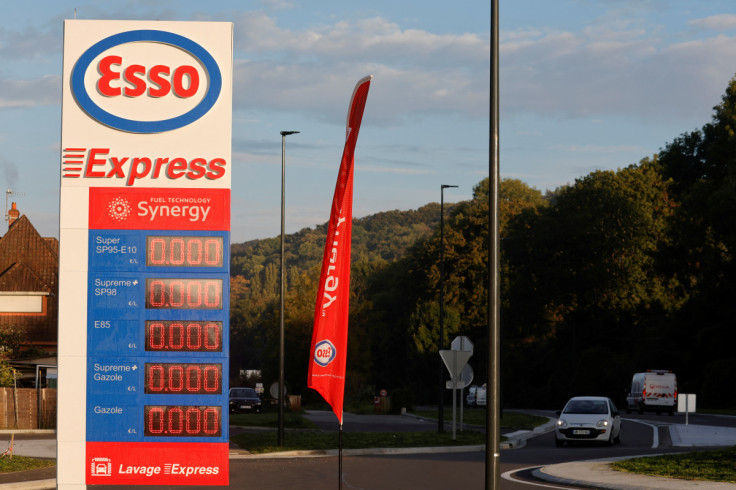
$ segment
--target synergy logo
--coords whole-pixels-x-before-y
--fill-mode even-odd
[[[151,221],[162,219],[168,220],[173,219],[187,220],[191,222],[206,221],[213,207],[207,204],[211,201],[207,198],[162,198],[154,197],[149,200],[139,200],[136,205],[136,218]],[[119,221],[124,221],[131,216],[132,208],[128,200],[122,197],[116,197],[110,201],[107,207],[110,218]]]
[[[115,129],[133,133],[158,133],[178,129],[194,122],[205,115],[213,106],[219,97],[222,86],[222,77],[215,59],[202,46],[187,38],[170,32],[155,30],[134,30],[113,35],[98,42],[85,51],[77,61],[72,72],[71,83],[72,92],[80,107],[90,116],[101,123]],[[165,114],[165,116],[148,120],[137,114]],[[139,60],[144,58],[156,60],[143,65]]]
[[[110,217],[118,221],[125,220],[129,216],[131,212],[131,208],[130,204],[127,199],[120,197],[114,199],[110,202],[108,206],[108,210]]]
[[[315,347],[314,358],[315,362],[320,366],[325,367],[329,364],[335,359],[336,355],[336,351],[334,345],[330,341],[325,339],[317,343]]]
[[[200,230],[226,230],[229,225],[229,189],[196,189],[192,190],[160,188],[99,188],[91,187],[89,194],[89,229],[113,229]]]

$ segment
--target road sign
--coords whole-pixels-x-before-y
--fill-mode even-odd
[[[473,369],[470,364],[466,364],[461,373],[460,379],[464,388],[469,386],[472,382],[474,378],[474,373]]]
[[[229,480],[228,438],[230,204],[232,91],[232,23],[67,20],[64,27],[60,225],[59,373],[57,488],[79,488],[85,485],[227,485]]]
[[[473,352],[473,348],[474,348],[473,344],[468,337],[464,336],[458,336],[454,338],[451,344],[451,349],[453,350]]]
[[[464,388],[463,375],[466,372],[467,362],[472,355],[472,342],[469,346],[471,350],[440,350],[440,354],[451,376],[451,380],[446,383],[446,389],[453,389],[453,422],[452,439],[456,441],[456,390]],[[453,342],[453,346],[468,348],[468,344],[465,344],[461,337],[457,337]],[[470,380],[472,380],[472,367],[470,370]]]
[[[446,389],[462,389],[467,387],[471,384],[474,377],[474,373],[472,368],[470,364],[466,364],[462,370],[460,377],[456,379],[446,381]]]
[[[472,352],[452,350],[440,350],[440,355],[449,372],[452,379],[459,377],[464,367],[469,359],[472,355]]]

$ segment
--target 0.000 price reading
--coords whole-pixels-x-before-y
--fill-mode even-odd
[[[169,321],[147,320],[145,324],[145,351],[200,352],[222,352],[222,321]]]
[[[148,236],[146,250],[146,265],[150,267],[223,267],[223,237],[173,236]]]
[[[145,363],[145,394],[183,394],[188,395],[211,394],[222,394],[222,364],[174,363]]]
[[[221,279],[163,278],[146,278],[145,304],[147,309],[223,309],[223,283]]]
[[[144,436],[185,437],[219,437],[221,433],[221,407],[217,406],[144,406]]]

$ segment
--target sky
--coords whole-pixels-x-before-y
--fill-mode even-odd
[[[36,0],[4,4],[0,24],[0,188],[12,190],[5,201],[14,202],[43,236],[59,236],[61,83],[63,19],[112,19],[234,22],[232,243],[279,236],[281,223],[281,134],[283,130],[301,131],[286,138],[286,233],[327,222],[343,148],[347,107],[355,83],[370,73],[373,77],[355,154],[353,215],[357,218],[383,211],[415,209],[440,199],[440,185],[458,185],[444,191],[446,203],[471,199],[474,186],[489,175],[490,1],[460,0],[451,3],[434,0],[374,0],[370,2],[262,0],[139,0],[101,1]],[[500,176],[518,179],[543,192],[571,183],[593,171],[623,168],[653,155],[682,133],[698,129],[707,123],[736,70],[736,1],[724,0],[500,0]]]

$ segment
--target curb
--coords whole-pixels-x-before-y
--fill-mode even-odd
[[[56,489],[56,479],[48,479],[46,480],[40,480],[23,482],[19,482],[0,484],[0,488],[14,490],[39,490]]]
[[[43,435],[56,434],[56,429],[2,429],[0,431],[0,435],[13,434],[36,435]]]
[[[507,434],[504,435],[508,440],[500,444],[501,449],[516,449],[524,447],[528,439],[553,431],[555,429],[556,419],[548,417],[549,421],[543,425],[535,427],[533,430],[522,430]]]
[[[408,454],[458,453],[459,452],[472,452],[485,450],[485,445],[471,445],[469,446],[449,446],[402,448],[383,448],[361,449],[343,449],[343,455],[348,456],[375,455]],[[339,450],[335,449],[328,450],[315,450],[289,451],[255,454],[251,454],[246,452],[236,451],[230,451],[230,459],[274,459],[300,457],[330,457],[339,455]]]

